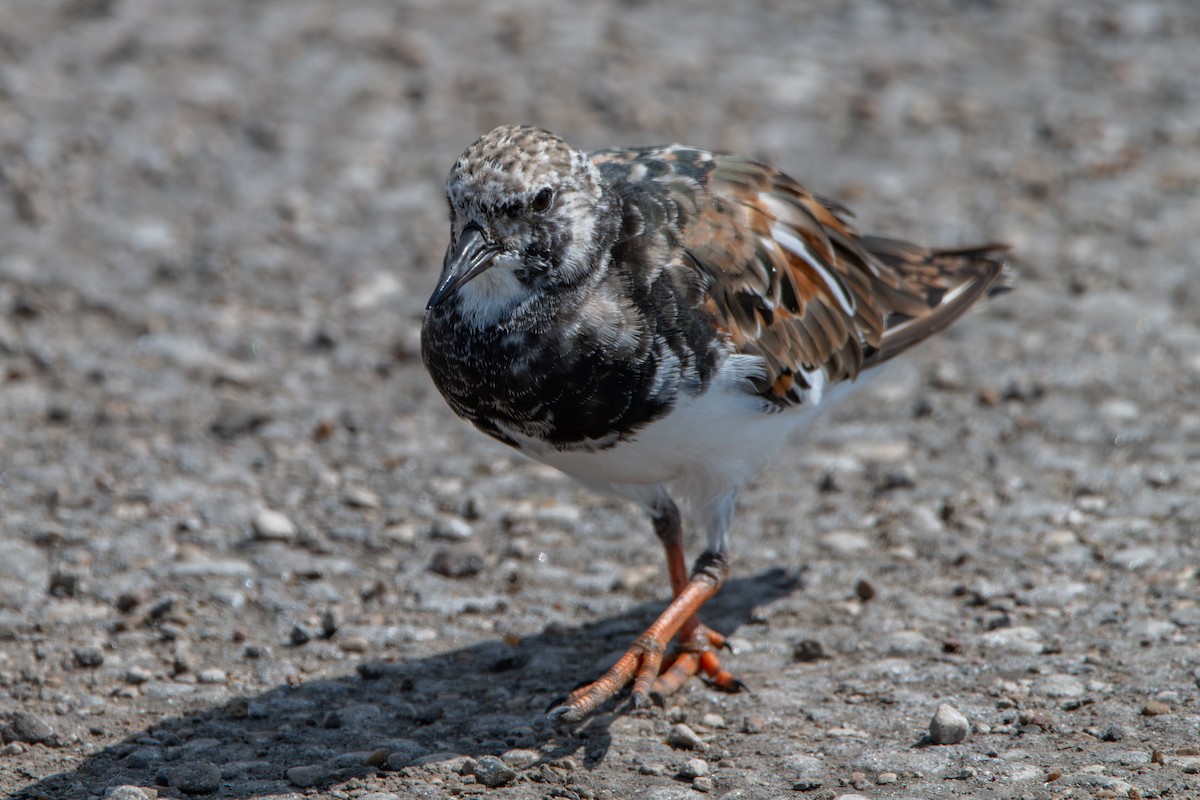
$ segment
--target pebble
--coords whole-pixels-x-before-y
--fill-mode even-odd
[[[198,682],[205,684],[224,684],[227,680],[227,676],[224,670],[217,668],[209,668],[201,671],[196,675]]]
[[[502,753],[501,757],[505,762],[518,769],[527,767],[537,762],[541,757],[541,753],[537,750],[522,748],[515,748]]]
[[[880,785],[889,785],[897,782],[898,778],[898,774],[894,772],[886,771],[878,774],[875,782]]]
[[[715,788],[715,783],[710,776],[699,776],[692,780],[692,787],[698,791],[705,793],[712,792]]]
[[[369,489],[362,487],[349,487],[342,493],[342,499],[343,503],[353,508],[366,509],[376,509],[380,507],[381,503],[379,496]]]
[[[943,745],[959,743],[966,739],[970,731],[970,724],[964,715],[951,705],[944,703],[938,706],[929,726],[929,737],[932,744]]]
[[[328,608],[322,613],[321,620],[321,636],[327,639],[331,638],[337,633],[341,622],[339,612],[334,608]]]
[[[984,650],[993,652],[1002,653],[1031,655],[1043,653],[1044,645],[1040,633],[1034,628],[1023,626],[1015,626],[995,630],[984,634],[981,638]]]
[[[847,556],[864,552],[870,549],[871,545],[870,539],[863,533],[851,530],[836,530],[828,533],[820,537],[820,544],[838,555]]]
[[[702,716],[701,722],[704,726],[715,729],[720,729],[724,728],[726,724],[724,719],[721,715],[714,713],[708,713]]]
[[[104,654],[102,649],[97,645],[90,645],[78,648],[73,651],[74,663],[81,668],[95,668],[101,666],[104,661]]]
[[[1123,727],[1117,724],[1113,724],[1108,726],[1099,737],[1102,741],[1111,742],[1120,741],[1125,738],[1126,733]]]
[[[497,788],[511,784],[517,779],[518,773],[510,765],[500,758],[490,755],[485,755],[476,760],[470,767],[472,773],[478,782],[489,788]]]
[[[127,755],[124,760],[125,764],[134,769],[143,769],[156,763],[162,759],[162,752],[160,748],[156,747],[141,747],[134,750]]]
[[[1075,698],[1082,697],[1086,692],[1085,687],[1081,681],[1074,677],[1066,674],[1051,674],[1044,678],[1035,685],[1034,692],[1052,698]]]
[[[289,640],[293,646],[301,646],[311,641],[313,637],[312,632],[297,622],[292,628],[289,635]]]
[[[673,726],[668,734],[667,743],[671,746],[677,749],[695,750],[702,749],[704,744],[698,735],[689,727],[685,724],[681,723]]]
[[[903,657],[914,657],[931,656],[935,654],[939,648],[931,639],[916,631],[897,631],[884,637],[880,643],[881,648],[888,656]]]
[[[709,765],[704,759],[694,758],[685,762],[680,768],[678,773],[678,777],[684,780],[690,781],[696,778],[708,775],[709,771]]]
[[[157,790],[149,787],[141,787],[130,785],[120,785],[107,788],[103,796],[104,800],[155,800],[158,796]]]
[[[417,742],[409,740],[404,740],[391,743],[385,763],[385,768],[394,771],[399,770],[411,764],[423,755],[425,751]]]
[[[214,792],[221,787],[221,772],[217,765],[210,761],[198,760],[183,763],[171,770],[169,781],[171,786],[186,794],[205,794]]]
[[[459,517],[448,515],[439,515],[433,522],[430,532],[432,538],[450,541],[464,541],[471,538],[473,534],[472,526],[467,522]]]
[[[287,516],[280,512],[268,509],[264,509],[256,514],[252,520],[252,529],[257,539],[268,541],[290,541],[295,538],[297,531],[295,525]]]
[[[299,788],[311,788],[321,782],[327,775],[326,767],[320,765],[300,765],[289,768],[285,771],[285,778],[293,785]]]
[[[10,742],[0,749],[0,755],[9,756],[20,755],[26,752],[27,748],[23,743],[17,742]]]
[[[802,663],[811,663],[828,657],[827,656],[822,645],[819,641],[813,639],[804,639],[796,642],[793,647],[793,660]]]
[[[5,740],[29,743],[44,743],[51,739],[55,736],[55,731],[46,719],[40,715],[26,711],[17,711],[12,714],[9,724],[5,726],[2,733]]]
[[[430,570],[437,574],[453,578],[461,578],[470,577],[482,572],[486,564],[485,554],[481,545],[473,539],[449,545],[438,550],[434,555],[430,564]]]
[[[370,648],[369,643],[365,637],[354,635],[339,639],[338,645],[343,652],[350,653],[360,653],[367,652]]]
[[[1171,713],[1171,707],[1167,704],[1158,700],[1150,700],[1146,702],[1141,710],[1141,715],[1149,717],[1162,715]]]
[[[357,800],[400,800],[399,795],[389,792],[373,792],[357,796]]]

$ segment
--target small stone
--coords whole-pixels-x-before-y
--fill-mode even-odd
[[[370,647],[368,640],[364,637],[356,635],[351,635],[343,638],[339,640],[338,645],[343,652],[350,653],[360,653],[367,652]]]
[[[252,520],[252,528],[256,538],[266,541],[289,541],[295,538],[297,532],[294,523],[286,516],[280,512],[268,509],[264,509],[256,514]]]
[[[686,781],[691,781],[696,778],[708,775],[709,771],[709,764],[703,759],[695,758],[687,761],[682,765],[678,773],[679,778]]]
[[[44,717],[27,711],[17,711],[12,714],[9,724],[1,732],[4,740],[31,743],[46,743],[55,736],[55,731]]]
[[[894,772],[886,771],[878,774],[875,782],[879,785],[889,785],[897,782],[899,776]]]
[[[873,584],[865,578],[861,578],[855,582],[854,591],[857,598],[861,601],[866,602],[871,600],[876,596],[877,591]]]
[[[1108,726],[1099,737],[1102,741],[1113,742],[1120,741],[1125,738],[1126,733],[1123,727],[1117,724],[1113,724]]]
[[[715,783],[711,777],[707,776],[698,776],[692,782],[692,787],[699,792],[707,793],[712,792],[715,788]]]
[[[503,752],[500,757],[507,763],[517,769],[525,768],[537,762],[541,757],[541,753],[536,750],[524,748],[516,748]]]
[[[342,501],[347,505],[354,508],[365,509],[375,509],[380,507],[381,502],[379,496],[369,489],[362,487],[349,487],[342,493]]]
[[[386,762],[389,754],[387,748],[378,748],[370,753],[364,761],[365,766],[378,767],[382,767]]]
[[[102,649],[97,645],[90,645],[78,648],[73,651],[74,662],[78,667],[85,668],[95,668],[101,666],[104,661],[104,654]]]
[[[880,643],[882,651],[891,657],[911,658],[931,656],[936,652],[937,648],[932,640],[917,631],[896,631],[884,637]]]
[[[929,728],[929,737],[932,744],[945,745],[958,743],[966,739],[970,731],[970,724],[964,715],[951,705],[943,703],[939,705],[931,721]]]
[[[221,786],[221,772],[217,765],[209,761],[200,760],[183,763],[171,770],[169,781],[171,786],[187,794],[205,794],[215,792]]]
[[[767,723],[764,717],[754,715],[748,715],[743,721],[742,732],[749,734],[758,734],[765,730]]]
[[[793,659],[798,662],[805,663],[811,663],[828,657],[819,641],[811,639],[804,639],[795,643],[793,647]]]
[[[721,715],[714,713],[707,713],[701,719],[701,723],[708,728],[721,729],[725,727],[725,720]]]
[[[357,800],[400,800],[400,796],[390,792],[372,792],[358,796]]]
[[[297,622],[292,628],[289,635],[289,639],[292,645],[297,646],[301,646],[311,641],[313,637],[312,632]]]
[[[486,565],[485,553],[479,543],[472,540],[458,542],[440,549],[434,554],[430,566],[430,570],[445,577],[458,578],[470,577],[482,572]]]
[[[982,643],[985,650],[991,652],[998,652],[1022,655],[1033,655],[1043,653],[1044,645],[1040,633],[1034,628],[1023,626],[1015,626],[997,629],[986,634],[982,637]]]
[[[1085,695],[1086,690],[1082,682],[1073,676],[1062,674],[1050,674],[1036,684],[1034,691],[1045,696],[1053,698],[1078,698]]]
[[[336,633],[340,626],[340,619],[337,610],[333,608],[328,608],[323,613],[321,619],[321,637],[327,639],[332,638]]]
[[[385,768],[392,771],[397,771],[411,764],[425,753],[416,742],[406,740],[396,744],[388,754],[385,763]]]
[[[209,684],[224,684],[227,680],[227,676],[224,670],[215,667],[202,670],[196,675],[198,683]]]
[[[17,742],[10,742],[2,748],[0,748],[0,755],[9,756],[21,755],[26,752],[27,748],[23,743]]]
[[[478,782],[489,788],[496,788],[512,784],[516,779],[519,773],[502,759],[491,755],[485,755],[476,760],[471,767],[472,772]]]
[[[677,749],[694,750],[702,749],[704,745],[699,736],[689,727],[685,724],[680,723],[672,727],[667,738],[667,743],[671,746]]]
[[[323,780],[327,774],[325,767],[318,765],[301,765],[288,768],[285,772],[285,777],[291,784],[299,788],[310,788],[315,786]]]
[[[464,541],[471,538],[473,534],[472,526],[460,517],[447,515],[439,515],[434,521],[430,533],[432,538],[450,541]]]
[[[155,800],[158,796],[157,790],[149,787],[141,787],[130,785],[121,785],[106,788],[103,796],[104,800]]]
[[[1171,713],[1171,707],[1167,704],[1158,700],[1149,700],[1144,705],[1141,711],[1141,715],[1149,717],[1162,715]]]

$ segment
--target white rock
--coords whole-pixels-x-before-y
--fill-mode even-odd
[[[264,509],[254,516],[252,526],[255,536],[259,539],[269,541],[290,541],[296,537],[296,528],[293,522],[286,516],[280,512],[268,509]]]

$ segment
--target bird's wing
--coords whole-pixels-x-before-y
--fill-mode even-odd
[[[849,211],[808,191],[784,173],[745,157],[672,146],[661,148],[604,152],[592,156],[600,163],[622,162],[634,183],[657,183],[662,191],[645,193],[666,209],[678,235],[671,250],[676,269],[699,271],[705,280],[704,305],[738,352],[761,356],[767,372],[754,388],[771,400],[784,405],[799,402],[811,374],[821,369],[829,382],[853,379],[864,369],[882,362],[947,327],[980,298],[1008,286],[1003,244],[937,251],[894,240],[860,235],[848,222]]]

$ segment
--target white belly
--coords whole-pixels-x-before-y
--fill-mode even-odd
[[[838,384],[827,391],[822,371],[806,376],[812,386],[803,403],[781,410],[771,410],[766,402],[747,389],[746,376],[757,370],[757,358],[735,355],[726,360],[712,386],[702,395],[679,402],[668,414],[642,428],[633,438],[600,450],[560,450],[510,431],[505,432],[520,443],[522,452],[590,485],[613,487],[670,484],[683,498],[701,501],[743,484],[778,453],[790,434],[805,427],[832,400],[852,390],[852,384]]]

